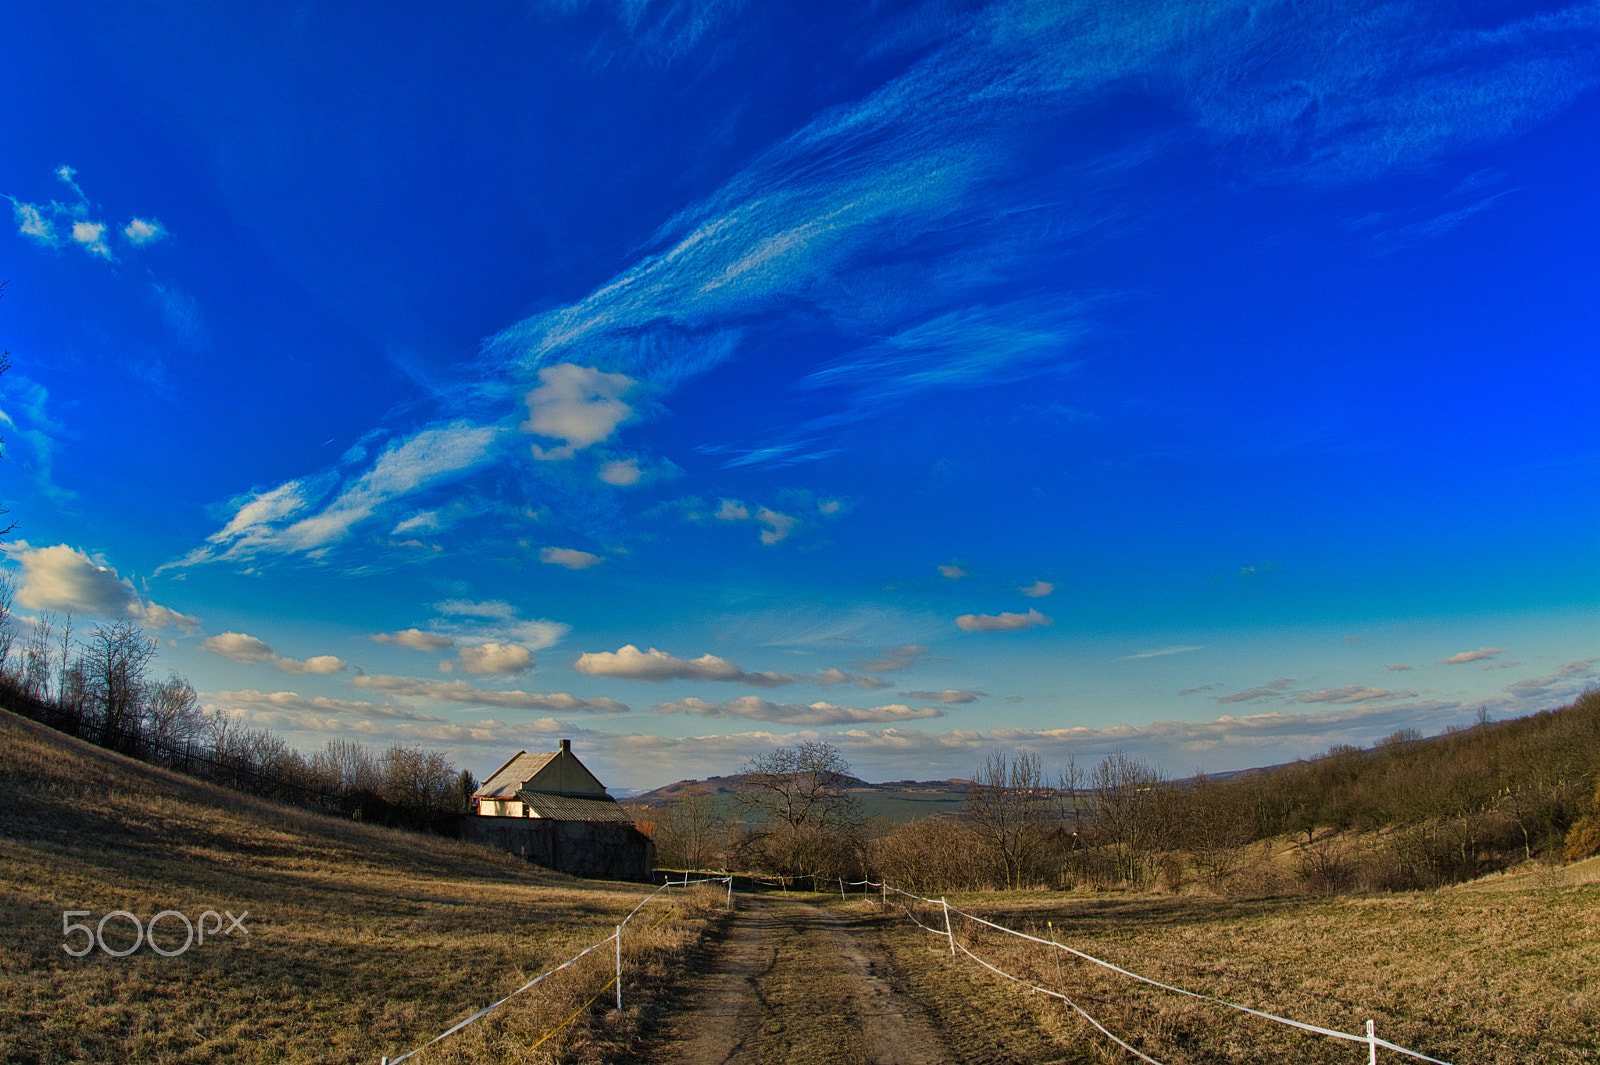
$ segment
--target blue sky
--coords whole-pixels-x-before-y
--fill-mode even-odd
[[[438,5],[190,5],[23,4],[8,12],[0,183],[13,223],[0,240],[4,502],[20,523],[3,549],[22,617],[137,618],[209,704],[311,749],[336,736],[445,749],[481,776],[518,749],[550,749],[563,736],[618,790],[727,771],[772,745],[824,737],[870,779],[965,776],[996,746],[1088,762],[1119,748],[1177,775],[1281,762],[1410,727],[1425,731],[1555,707],[1600,678],[1600,435],[1593,418],[1600,319],[1600,3],[881,3],[758,5],[729,0],[495,3],[467,16]]]

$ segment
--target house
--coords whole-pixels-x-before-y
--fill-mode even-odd
[[[654,861],[654,844],[572,751],[569,740],[562,739],[558,751],[547,753],[519,752],[488,777],[471,797],[471,813],[461,817],[462,838],[483,842],[548,867],[577,876],[615,879],[650,880]]]

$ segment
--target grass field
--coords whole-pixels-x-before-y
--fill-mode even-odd
[[[0,1060],[8,1062],[370,1062],[401,1055],[608,934],[648,888],[574,880],[474,846],[321,817],[155,770],[0,712]],[[1370,1017],[1383,1038],[1457,1065],[1600,1062],[1600,886],[1595,862],[1565,869],[1538,868],[1439,891],[1366,896],[1227,899],[1197,895],[1013,892],[950,896],[956,908],[1064,943],[1156,980],[1326,1028],[1358,1033]],[[722,924],[720,893],[704,891],[670,907],[652,903],[625,936],[625,1011],[580,1009],[608,981],[614,960],[609,946],[413,1060],[420,1062],[636,1062]],[[1000,968],[1068,995],[1119,1036],[1167,1065],[1216,1062],[1364,1062],[1365,1047],[1303,1033],[1156,988],[958,920],[959,940]],[[1061,1004],[1000,981],[967,959],[951,960],[946,943],[860,897],[814,896],[889,953],[912,994],[970,1061],[987,1060],[982,1049],[1029,1045],[1029,1061],[1119,1062],[1131,1059]],[[89,925],[115,909],[133,913],[229,911],[248,927],[165,958],[145,948],[123,958],[65,953],[63,912],[86,911]],[[132,928],[116,918],[103,933],[112,950],[132,943]],[[170,951],[182,945],[181,925],[169,919],[159,941]],[[576,1012],[577,1022],[541,1045],[539,1040]]]
[[[1600,1062],[1600,885],[1565,886],[1537,873],[1432,892],[1353,897],[1244,900],[1186,897],[998,893],[950,896],[951,906],[1013,929],[1058,941],[1151,979],[1320,1027],[1358,1033],[1373,1018],[1380,1038],[1455,1064]],[[1311,1034],[1132,981],[1057,952],[956,919],[957,940],[999,968],[1070,997],[1120,1038],[1163,1062],[1365,1062],[1366,1047]],[[970,1009],[975,994],[1012,1018],[1055,1035],[1063,1061],[1122,1062],[1134,1060],[1062,1004],[999,980],[965,957],[951,960],[946,940],[917,928],[897,914],[876,924],[876,933],[896,943],[896,957],[946,1009]],[[1003,1001],[973,988],[998,984],[1011,992]],[[943,927],[936,908],[926,907],[922,920]],[[847,904],[863,915],[877,910],[869,901]],[[1408,1060],[1383,1050],[1379,1061]]]
[[[0,712],[0,1060],[8,1062],[366,1062],[404,1053],[611,932],[649,887],[574,880],[474,846],[308,814],[153,769]],[[707,896],[672,907],[656,903],[625,933],[625,1013],[602,1022],[589,1016],[533,1052],[528,1048],[607,982],[615,961],[609,946],[418,1058],[421,1062],[599,1060],[627,1045],[644,1001],[668,988],[721,901]],[[122,959],[95,951],[76,959],[61,948],[84,944],[85,933],[63,937],[63,911],[90,911],[79,923],[122,909],[144,920],[167,909],[195,918],[208,909],[241,916],[249,934],[216,935],[170,959],[143,948]],[[132,924],[115,917],[103,934],[113,951],[133,944]],[[159,941],[174,952],[185,940],[181,921],[167,918]]]

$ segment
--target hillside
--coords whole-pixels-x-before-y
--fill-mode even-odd
[[[640,886],[578,881],[475,846],[321,816],[226,790],[124,758],[0,710],[0,1061],[371,1062],[409,1049],[518,986],[528,974],[604,937],[641,896]],[[65,911],[89,911],[65,920],[93,925],[117,909],[146,920],[169,909],[196,920],[208,909],[242,918],[242,931],[217,918],[226,931],[169,958],[142,947],[126,957],[67,955],[62,944],[81,947],[86,933],[62,934]],[[508,1028],[488,1025],[460,1043],[506,1037],[526,1048],[547,1018],[530,1007]],[[110,950],[134,944],[132,923],[116,916],[102,930]],[[185,939],[181,919],[166,917],[159,941],[176,953]]]

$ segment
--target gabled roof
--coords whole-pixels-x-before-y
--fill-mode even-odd
[[[634,819],[629,816],[615,799],[609,796],[599,797],[579,797],[530,791],[519,791],[516,796],[529,806],[536,816],[553,820],[630,822]]]
[[[524,782],[530,780],[555,757],[555,753],[530,754],[524,751],[520,751],[491,775],[474,793],[474,797],[487,798],[514,798]]]
[[[474,793],[474,797],[485,799],[514,799],[523,790],[546,794],[609,799],[604,786],[571,752],[569,743],[563,740],[561,750],[548,753],[531,753],[520,751],[492,774]]]

